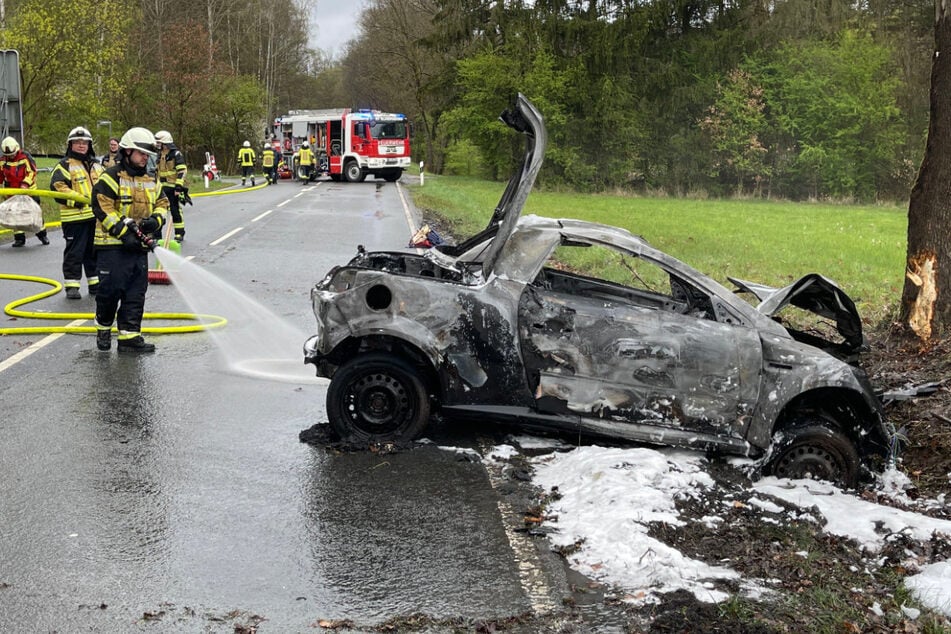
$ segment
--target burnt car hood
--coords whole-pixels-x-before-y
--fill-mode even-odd
[[[789,304],[836,322],[836,331],[843,337],[846,346],[853,351],[859,351],[864,343],[861,320],[855,305],[851,298],[831,280],[819,274],[813,273],[805,276],[793,283],[780,289],[753,282],[727,277],[740,291],[749,292],[760,300],[757,310],[762,314],[773,317]]]
[[[473,253],[465,256],[481,263],[483,275],[486,279],[493,271],[501,249],[513,232],[542,164],[547,143],[547,134],[542,116],[532,103],[519,93],[512,107],[502,112],[499,118],[505,124],[525,136],[525,149],[521,165],[509,181],[485,229],[455,246],[443,245],[435,247],[439,252],[455,257]]]

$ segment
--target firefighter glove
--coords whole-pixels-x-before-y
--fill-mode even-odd
[[[158,230],[160,227],[159,221],[153,216],[149,216],[149,217],[142,220],[138,223],[138,225],[142,232],[146,234],[151,234]]]
[[[141,251],[143,246],[140,240],[134,231],[130,230],[122,234],[120,237],[123,249],[133,251]]]
[[[133,220],[124,216],[122,219],[114,224],[108,230],[110,235],[119,239],[125,233],[130,233],[131,228],[135,224]]]

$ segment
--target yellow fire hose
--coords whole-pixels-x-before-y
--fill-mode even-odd
[[[4,312],[12,317],[57,320],[94,320],[94,313],[53,313],[17,310],[20,306],[44,299],[58,293],[63,287],[61,283],[52,279],[34,276],[0,273],[0,279],[41,283],[49,285],[51,289],[8,303],[4,308]],[[202,322],[188,325],[143,327],[141,332],[156,334],[172,334],[198,332],[227,325],[227,319],[216,315],[185,313],[144,313],[143,320],[185,320]],[[0,328],[0,335],[64,333],[75,334],[96,332],[95,325],[89,326],[49,326]]]
[[[49,290],[11,302],[4,307],[4,312],[12,317],[57,320],[94,320],[94,313],[53,313],[16,310],[20,306],[50,297],[61,291],[64,286],[58,281],[42,277],[0,273],[0,279],[41,283],[51,286]],[[144,313],[143,320],[185,320],[202,322],[191,325],[143,327],[141,332],[156,334],[172,334],[197,332],[222,327],[228,323],[226,318],[214,315],[187,313]],[[38,326],[30,327],[0,328],[0,335],[66,333],[73,334],[97,332],[95,326]],[[35,189],[0,188],[0,196],[23,195],[67,199],[88,203],[89,199],[77,193]],[[266,182],[260,185],[246,188],[220,190],[195,193],[192,197],[224,195],[261,189],[267,186]],[[60,222],[49,222],[46,226],[59,226]],[[0,228],[0,234],[12,232],[8,229]]]

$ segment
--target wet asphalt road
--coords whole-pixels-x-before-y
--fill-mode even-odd
[[[0,341],[0,632],[227,632],[257,624],[257,632],[313,632],[318,620],[350,619],[360,630],[400,616],[419,614],[432,618],[493,619],[525,614],[559,603],[564,584],[555,570],[545,571],[510,527],[520,511],[505,500],[489,467],[434,446],[390,455],[340,454],[299,442],[299,432],[324,419],[325,388],[301,362],[300,341],[277,355],[302,378],[274,381],[229,372],[209,333],[152,336],[158,353],[140,357],[98,352],[92,335],[10,335]],[[313,326],[308,290],[333,264],[345,262],[361,243],[374,250],[403,248],[410,236],[408,194],[395,184],[370,181],[360,184],[322,183],[306,187],[286,182],[253,192],[202,198],[186,209],[187,234],[182,255],[270,309],[289,325],[307,334]],[[60,278],[62,235],[54,229],[48,248],[29,236],[28,248],[13,250],[7,237],[0,245],[0,272]],[[146,311],[188,311],[174,285],[150,287]],[[57,312],[92,312],[93,303],[84,290],[82,301],[67,301],[62,293],[23,309]],[[0,280],[1,303],[40,292],[45,286]],[[63,324],[3,317],[2,327]],[[477,437],[452,439],[456,446],[476,446]]]

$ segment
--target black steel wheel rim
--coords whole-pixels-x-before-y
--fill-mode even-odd
[[[386,372],[371,372],[356,378],[348,387],[346,394],[346,412],[353,426],[365,432],[376,434],[386,434],[397,430],[413,415],[413,409],[408,388],[398,377]]]

